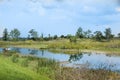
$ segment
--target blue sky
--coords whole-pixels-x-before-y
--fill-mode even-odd
[[[2,32],[4,28],[7,28],[8,30],[9,31],[15,28],[18,28],[21,32],[21,36],[27,36],[30,29],[34,29],[39,32],[40,35],[42,33],[47,36],[48,34],[55,35],[55,34],[59,35],[64,34],[64,35],[69,34],[75,34],[75,33],[78,28],[78,27],[82,27],[85,30],[89,29],[93,31],[99,30],[103,31],[104,29],[109,27],[111,28],[113,33],[115,34],[120,33],[120,6],[117,1],[118,0],[108,0],[110,1],[104,0],[2,0],[0,3],[0,37],[2,34]]]

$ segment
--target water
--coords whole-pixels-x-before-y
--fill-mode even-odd
[[[120,56],[116,55],[118,56],[112,55],[101,54],[91,53],[83,53],[75,54],[71,55],[62,53],[54,53],[47,50],[37,50],[33,49],[21,48],[17,48],[11,47],[10,50],[15,51],[24,55],[33,55],[37,57],[40,57],[50,59],[54,59],[58,61],[60,61],[62,66],[76,67],[80,67],[82,65],[89,65],[90,68],[94,68],[95,69],[103,67],[104,69],[104,67],[107,68],[111,68],[111,69],[116,71],[120,71]],[[4,49],[0,48],[0,52],[2,52],[2,50]]]

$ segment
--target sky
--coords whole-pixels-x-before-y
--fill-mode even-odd
[[[20,30],[22,38],[23,36],[27,36],[30,29],[35,29],[39,34],[39,36],[42,32],[46,37],[48,34],[55,35],[60,35],[75,34],[77,29],[80,27],[82,27],[84,31],[85,30],[89,29],[93,32],[98,30],[103,31],[107,28],[110,27],[112,30],[113,34],[116,34],[120,33],[120,7],[119,0],[0,0],[0,36],[2,36],[2,31],[3,33],[4,28],[7,28],[9,32],[13,29],[16,28]]]

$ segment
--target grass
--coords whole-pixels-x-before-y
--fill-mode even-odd
[[[6,52],[1,54],[0,55],[0,80],[120,80],[120,73],[114,72],[113,73],[111,69],[107,70],[105,69],[106,65],[103,65],[103,67],[100,65],[99,69],[96,70],[92,69],[88,69],[88,67],[79,68],[75,68],[63,67],[59,66],[59,63],[54,60],[51,60],[43,58],[38,58],[30,55],[28,56],[24,56],[19,54],[15,52]],[[7,55],[10,53],[12,55]]]
[[[102,69],[97,70],[82,68],[83,69],[69,68],[64,68],[56,74],[59,74],[57,75],[56,76],[56,80],[120,80],[120,74],[113,72]]]
[[[37,73],[25,67],[23,67],[15,63],[13,63],[10,59],[12,58],[8,57],[5,57],[7,56],[0,55],[0,80],[51,80],[46,76],[37,74]]]
[[[19,80],[54,80],[54,72],[58,67],[59,69],[59,65],[58,62],[54,61],[56,60],[42,58],[38,58],[34,56],[30,55],[22,55],[18,53],[10,51],[6,51],[8,52],[1,53],[0,56],[1,62],[2,60],[3,59],[6,63],[8,65],[5,65],[8,69],[8,73],[9,72],[11,72],[12,75],[16,77],[15,79],[9,78],[11,79],[4,79],[7,80],[17,80],[17,78],[19,78],[21,79]],[[10,75],[8,74],[7,73],[7,71],[4,71],[5,70],[7,70],[5,67],[1,68],[1,71],[2,69],[4,73],[5,72],[7,75],[6,76]],[[16,69],[17,69],[15,73],[14,70]],[[19,72],[19,71],[23,71],[24,72]],[[25,76],[21,76],[23,75],[21,74],[25,75]],[[9,68],[13,68],[11,69],[10,70]],[[18,76],[16,74],[17,72]],[[5,64],[0,64],[3,65]],[[11,66],[9,67],[6,66]],[[27,74],[24,73],[29,73]],[[5,74],[3,74],[4,75],[5,77]],[[22,79],[21,78],[22,77]]]

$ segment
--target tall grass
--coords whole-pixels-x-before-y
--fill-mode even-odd
[[[34,56],[27,56],[19,55],[16,53],[15,53],[10,56],[2,55],[1,53],[0,58],[0,76],[0,80],[50,80],[48,79],[55,80],[120,80],[120,73],[113,72],[111,69],[111,66],[105,64],[101,64],[98,69],[89,69],[88,67],[76,68],[63,67],[59,65],[59,63],[54,60],[50,59],[40,58],[38,58]],[[109,71],[108,69],[109,67]]]
[[[95,70],[95,69],[81,68],[61,68],[61,70],[60,71],[56,71],[55,79],[58,80],[120,80],[120,73],[112,72],[111,70],[107,70],[103,68]]]
[[[48,76],[40,75],[39,75],[35,72],[25,67],[23,67],[17,64],[18,63],[14,63],[11,61],[11,57],[9,56],[10,57],[6,56],[8,57],[1,55],[0,56],[0,80],[50,80],[50,79],[46,77]]]

